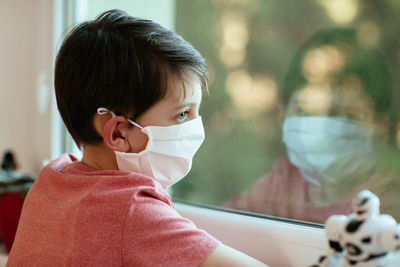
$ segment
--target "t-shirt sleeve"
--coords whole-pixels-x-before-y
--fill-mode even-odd
[[[123,261],[125,266],[196,266],[202,262],[220,243],[220,242],[206,232],[198,228],[189,220],[179,215],[175,209],[168,204],[152,196],[143,196],[135,199],[130,206],[125,223],[125,228],[123,233],[122,244]]]

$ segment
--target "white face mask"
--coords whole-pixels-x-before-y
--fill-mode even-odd
[[[290,117],[285,119],[283,126],[283,141],[286,145],[290,162],[300,169],[305,179],[314,184],[320,186],[323,184],[336,184],[344,180],[348,183],[353,182],[349,179],[358,179],[371,170],[375,163],[373,138],[374,130],[374,126],[369,124],[358,122],[343,118],[337,117],[313,117]]]
[[[148,136],[148,142],[145,150],[138,153],[128,153],[115,151],[118,168],[122,171],[129,171],[138,172],[156,179],[166,188],[174,184],[186,176],[190,170],[192,165],[192,159],[204,140],[205,136],[201,116],[181,124],[169,126],[151,126],[143,127],[136,123],[128,119],[129,122],[135,126],[140,128],[142,132]],[[100,114],[110,113],[115,116],[113,112],[103,108],[99,108],[97,112]]]

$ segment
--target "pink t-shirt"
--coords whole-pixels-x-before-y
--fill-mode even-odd
[[[224,207],[239,209],[281,217],[304,221],[309,221],[319,223],[323,223],[331,214],[348,214],[351,210],[350,202],[345,201],[341,201],[337,203],[328,205],[315,205],[308,202],[306,195],[307,182],[303,177],[299,169],[292,165],[289,161],[287,157],[281,157],[275,164],[271,172],[265,176],[258,179],[245,191],[224,203]]]
[[[381,205],[381,213],[386,213],[390,214],[396,218],[400,218],[398,194],[400,190],[398,186],[396,186],[398,179],[390,175],[384,175],[377,173],[372,176],[353,188],[350,188],[339,197],[336,202],[328,204],[324,203],[313,203],[308,199],[307,190],[307,182],[298,168],[291,164],[288,157],[284,156],[276,161],[271,172],[255,181],[248,189],[224,203],[225,207],[244,210],[297,220],[319,223],[324,223],[332,214],[348,214],[352,212],[351,203],[353,197],[362,190],[366,189],[370,190],[380,197]]]
[[[191,221],[180,216],[173,207],[170,197],[156,180],[136,173],[117,171],[96,171],[79,162],[71,155],[66,154],[52,162],[42,170],[26,198],[13,247],[6,266],[197,266],[217,247],[220,242],[202,230],[198,229]]]

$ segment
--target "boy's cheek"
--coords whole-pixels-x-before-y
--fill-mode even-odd
[[[127,152],[134,153],[138,153],[142,151],[146,148],[148,141],[148,137],[138,129],[134,129],[130,135],[129,133],[128,140],[130,146],[130,150]]]

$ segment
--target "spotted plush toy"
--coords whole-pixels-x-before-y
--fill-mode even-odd
[[[400,250],[400,224],[396,223],[392,216],[379,213],[379,201],[378,197],[368,190],[363,190],[354,198],[352,203],[353,213],[347,216],[343,215],[334,215],[328,218],[325,224],[326,235],[329,242],[329,250],[327,254],[319,258],[319,262],[314,267],[381,267],[400,266],[399,255],[396,251]]]

